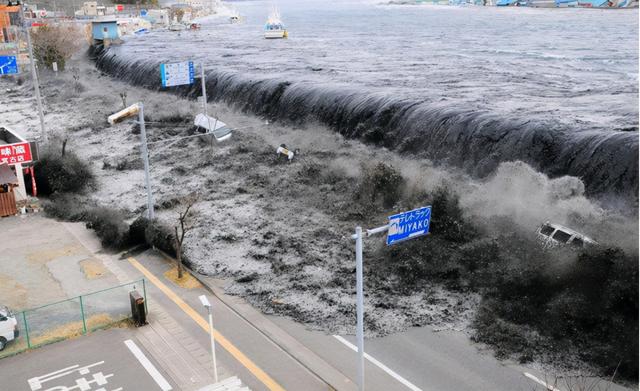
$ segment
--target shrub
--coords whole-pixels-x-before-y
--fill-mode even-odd
[[[51,217],[68,221],[82,221],[86,218],[87,212],[85,207],[75,195],[67,193],[55,193],[47,200],[43,201],[44,210],[47,215]]]
[[[143,216],[140,216],[132,222],[129,227],[129,240],[132,245],[140,244],[142,243],[146,243],[146,230],[149,225],[149,219]]]
[[[145,237],[146,241],[149,245],[153,246],[174,257],[176,256],[175,245],[175,237],[170,227],[161,224],[156,220],[149,222],[145,230]]]
[[[79,193],[94,184],[94,178],[89,165],[72,152],[67,151],[64,155],[60,152],[54,152],[52,148],[47,148],[41,153],[39,161],[35,165],[35,178],[39,194],[46,196],[56,193]]]
[[[59,70],[64,70],[67,60],[81,48],[83,40],[81,32],[77,27],[70,25],[45,25],[32,30],[33,51],[38,63],[43,64],[48,68],[52,68],[52,64],[56,62]]]
[[[455,242],[468,242],[476,236],[476,229],[464,218],[462,209],[459,202],[459,198],[457,194],[446,187],[440,187],[427,197],[431,200],[432,210],[432,217],[430,225],[430,231],[435,235],[443,236],[447,240]]]
[[[104,207],[98,207],[87,211],[86,220],[86,224],[87,228],[93,229],[100,240],[103,247],[119,250],[123,248],[129,244],[129,227],[124,221],[124,216],[122,212],[117,210]]]

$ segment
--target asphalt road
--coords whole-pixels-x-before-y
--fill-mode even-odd
[[[452,331],[435,332],[426,326],[412,329],[381,338],[365,339],[365,351],[369,358],[365,360],[365,390],[379,391],[388,390],[435,391],[570,391],[564,379],[555,377],[555,374],[546,373],[535,367],[529,367],[506,361],[499,361],[488,351],[481,350],[480,345],[472,344],[463,333]],[[355,380],[357,357],[355,347],[355,336],[332,336],[321,332],[308,330],[302,325],[281,317],[269,316],[269,319],[314,351],[332,365]],[[581,381],[594,385],[590,389],[594,391],[623,391],[631,389],[603,380],[586,379]],[[537,382],[532,377],[552,387],[548,388]]]
[[[133,338],[129,329],[111,329],[93,333],[83,337],[46,346],[29,352],[3,359],[0,365],[0,389],[10,391],[35,391],[40,390],[71,391],[94,390],[102,388],[109,391],[130,390],[160,391],[175,388],[166,372],[156,363],[137,340]],[[142,361],[147,367],[143,366]]]

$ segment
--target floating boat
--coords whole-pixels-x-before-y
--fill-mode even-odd
[[[555,8],[557,7],[556,2],[555,0],[528,0],[527,4],[529,7],[540,8]]]
[[[240,15],[235,9],[229,18],[230,23],[233,24],[238,24],[243,22],[244,21],[244,17]]]
[[[196,115],[194,122],[194,125],[205,130],[205,133],[210,134],[212,133],[217,142],[223,141],[231,137],[232,129],[230,128],[223,122],[214,117],[208,116],[201,113]]]
[[[495,5],[499,7],[506,6],[523,6],[527,5],[525,0],[497,0],[495,4]]]
[[[266,23],[264,28],[265,32],[264,34],[266,39],[280,39],[288,37],[288,33],[283,24],[278,13],[277,9],[274,9],[270,15]]]
[[[187,26],[183,24],[172,24],[167,28],[171,31],[182,31],[188,28],[187,27]]]

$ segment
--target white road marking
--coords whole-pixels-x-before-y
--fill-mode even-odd
[[[101,361],[82,367],[78,364],[65,368],[43,375],[36,377],[28,379],[28,383],[32,391],[36,391],[42,389],[42,384],[59,378],[64,377],[77,371],[80,375],[86,375],[90,373],[90,368],[104,363],[104,361]]]
[[[527,372],[523,372],[524,376],[530,379],[546,388],[547,390],[552,391],[560,391],[560,390],[554,387],[539,379],[533,375]]]
[[[168,391],[172,390],[172,387],[162,375],[132,340],[123,341],[125,344],[136,358],[139,361],[149,374],[163,391]]]
[[[392,370],[382,363],[365,352],[364,355],[365,358],[388,374],[399,382],[404,385],[408,388],[413,391],[422,391],[421,389],[410,382]],[[357,347],[342,337],[338,335],[333,335],[336,339],[357,353]]]

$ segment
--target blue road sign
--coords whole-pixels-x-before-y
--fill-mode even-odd
[[[164,87],[168,87],[189,84],[193,84],[195,79],[195,68],[192,61],[184,61],[186,62],[160,64],[160,69],[162,85]]]
[[[425,235],[429,233],[429,229],[431,214],[431,206],[427,206],[421,208],[397,214],[388,217],[389,221],[389,226],[387,234],[387,245]]]
[[[11,74],[19,74],[18,68],[17,61],[17,56],[0,56],[0,75]]]
[[[143,17],[147,16],[148,11],[145,9],[141,9],[140,12],[140,16]]]

